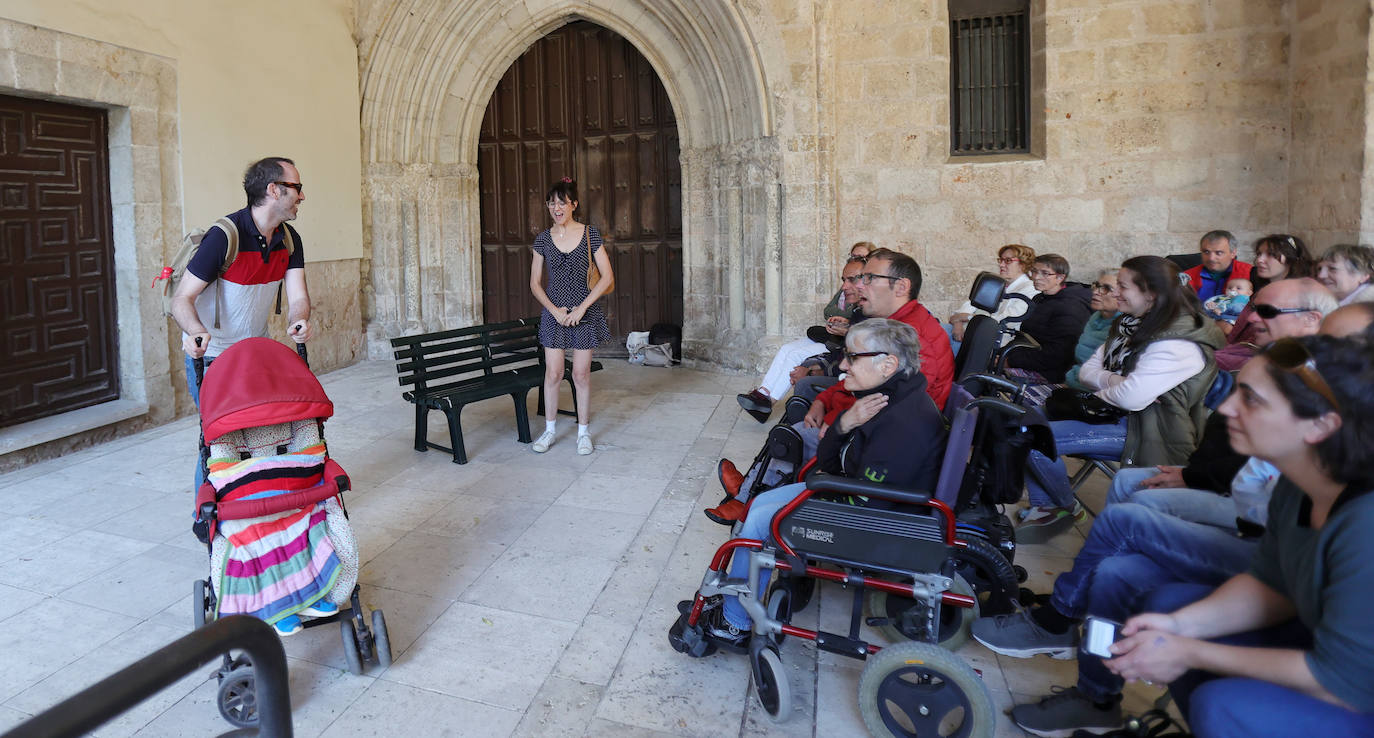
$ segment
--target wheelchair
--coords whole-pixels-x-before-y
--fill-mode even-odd
[[[860,679],[859,705],[867,729],[876,736],[917,735],[992,736],[996,720],[990,696],[977,673],[960,658],[938,644],[941,616],[945,610],[972,610],[978,601],[956,571],[956,553],[969,544],[959,536],[954,511],[928,493],[902,490],[869,482],[817,473],[807,478],[807,488],[772,518],[770,541],[734,538],[719,546],[693,599],[669,630],[669,642],[677,652],[701,658],[718,650],[701,621],[707,602],[718,596],[736,596],[754,621],[748,647],[752,677],[761,706],[770,717],[781,722],[791,710],[791,689],[778,652],[786,636],[813,640],[819,649],[868,661]],[[847,634],[808,630],[791,624],[799,580],[832,580],[852,589],[854,606]],[[904,619],[915,639],[884,647],[863,641],[859,635],[866,593],[877,591],[920,604],[905,611]],[[868,496],[897,504],[898,508],[861,507],[825,500],[823,494]],[[728,579],[727,568],[736,550],[749,551],[748,576],[743,579]],[[765,592],[754,592],[760,572],[776,570],[784,576]]]

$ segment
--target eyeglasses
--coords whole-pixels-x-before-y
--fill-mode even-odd
[[[1313,356],[1303,344],[1291,338],[1286,338],[1276,341],[1264,350],[1264,356],[1275,366],[1283,371],[1297,375],[1304,385],[1324,398],[1337,413],[1341,413],[1341,406],[1330,386],[1320,373]]]
[[[276,181],[273,183],[282,187],[294,189],[299,194],[303,194],[303,184],[298,182]]]
[[[1033,270],[1028,273],[1032,278],[1038,277],[1043,278],[1049,278],[1057,275],[1057,273],[1052,270]]]
[[[862,281],[862,275],[856,275],[852,276],[845,276],[841,278],[843,283],[847,285],[856,285]]]
[[[999,264],[1005,265],[1009,265],[1020,261],[1017,257],[1009,257],[1005,258],[1001,257],[997,257],[995,261]]]
[[[897,281],[903,278],[879,274],[865,272],[858,275],[858,279],[860,279],[864,285],[871,285],[874,278],[875,279],[884,279],[892,281]]]
[[[1095,281],[1090,285],[1091,291],[1095,292],[1110,293],[1115,290],[1115,285],[1098,282]]]
[[[857,359],[866,357],[879,356],[887,355],[887,352],[874,351],[866,352],[853,352],[845,351],[844,355],[847,361],[852,365]]]
[[[1310,312],[1314,311],[1309,308],[1281,308],[1270,304],[1262,303],[1252,303],[1253,312],[1263,319],[1267,320],[1275,318],[1282,314],[1292,314]]]

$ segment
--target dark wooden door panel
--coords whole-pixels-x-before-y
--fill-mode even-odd
[[[110,219],[107,125],[105,111],[0,95],[0,426],[7,426],[118,398],[118,336],[115,318],[113,249]]]
[[[537,42],[508,69],[491,97],[483,120],[478,159],[481,221],[484,318],[490,322],[538,313],[539,307],[527,290],[532,241],[550,222],[542,199],[549,185],[564,175],[577,178],[581,196],[579,219],[597,226],[603,234],[616,276],[616,291],[604,302],[614,341],[621,341],[628,331],[645,329],[656,322],[682,323],[681,182],[676,122],[667,94],[652,67],[626,39],[591,23],[578,22],[561,28]]]

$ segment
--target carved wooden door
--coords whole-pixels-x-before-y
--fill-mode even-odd
[[[615,291],[604,300],[613,341],[623,345],[625,333],[661,322],[682,324],[681,182],[676,121],[664,89],[651,65],[625,38],[589,22],[574,22],[535,42],[505,73],[487,106],[479,146],[484,320],[491,322],[539,314],[540,308],[527,287],[534,238],[551,224],[543,199],[552,183],[564,176],[576,178],[581,199],[578,219],[598,227],[606,241],[616,278]]]
[[[103,110],[0,95],[0,428],[114,399],[119,395],[117,362],[118,330],[116,323],[108,163],[107,118]]]

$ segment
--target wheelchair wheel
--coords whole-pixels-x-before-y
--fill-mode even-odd
[[[362,654],[357,640],[355,627],[351,618],[340,618],[341,637],[345,658],[350,672],[355,675],[363,674]]]
[[[222,717],[237,728],[254,728],[258,723],[255,677],[254,671],[250,666],[235,669],[226,675],[220,682],[217,695],[217,707]]]
[[[791,701],[790,682],[776,651],[770,647],[751,648],[751,662],[753,682],[758,700],[771,720],[775,722],[783,722],[791,713]]]
[[[376,663],[383,668],[389,667],[392,663],[392,653],[389,641],[389,636],[383,612],[379,610],[374,610],[371,615]]]
[[[986,540],[975,536],[967,536],[967,548],[957,549],[954,553],[957,573],[971,585],[979,601],[980,611],[983,616],[988,616],[1012,612],[1019,593],[1017,575],[1012,566],[997,548]]]
[[[900,643],[904,641],[925,641],[923,624],[925,615],[925,603],[876,590],[869,590],[867,604],[870,617],[887,619],[887,623],[876,628],[893,643]],[[976,593],[962,576],[955,574],[952,578],[951,592],[975,597],[975,604],[971,609],[944,605],[940,609],[937,640],[939,646],[952,651],[960,647],[968,640],[972,623],[980,616]],[[904,617],[908,611],[912,611],[910,617]]]
[[[928,643],[907,642],[886,648],[869,658],[860,678],[859,705],[865,724],[871,735],[880,738],[900,736],[947,736],[961,738],[989,736],[994,734],[996,719],[990,697],[980,678],[963,660],[943,649]]]

